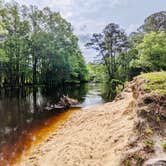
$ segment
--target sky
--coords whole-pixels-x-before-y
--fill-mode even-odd
[[[136,30],[139,26],[143,24],[145,18],[151,14],[155,12],[166,10],[166,0],[15,0],[21,4],[25,4],[29,5],[31,4],[36,5],[40,8],[47,6],[51,7],[52,9],[61,13],[62,17],[71,23],[74,29],[74,33],[78,36],[79,40],[79,45],[86,60],[88,62],[93,60],[96,54],[96,52],[92,50],[89,50],[84,47],[85,43],[89,41],[90,37],[93,33],[98,33],[102,31],[106,25],[113,22],[120,25],[126,32],[128,34]],[[6,2],[11,0],[5,0]]]

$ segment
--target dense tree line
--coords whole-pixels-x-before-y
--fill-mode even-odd
[[[34,6],[21,6],[15,2],[2,4],[0,0],[0,82],[1,85],[16,86],[31,84],[48,84],[50,85],[55,84],[70,83],[74,82],[78,83],[88,80],[88,69],[85,63],[84,59],[78,46],[78,39],[73,33],[71,24],[61,17],[60,14],[52,11],[47,7],[41,10]],[[100,60],[100,64],[89,65],[89,73],[97,82],[100,80],[108,81],[117,80],[123,81],[130,80],[141,72],[145,72],[166,70],[166,11],[155,13],[145,19],[144,24],[139,27],[137,31],[127,35],[124,30],[120,28],[120,26],[114,23],[110,23],[103,29],[102,33],[92,35],[90,42],[85,45],[89,48],[93,48],[98,51],[98,55]]]
[[[94,63],[90,63],[86,66],[88,66],[89,76],[90,76],[89,79],[90,82],[98,83],[105,82],[105,80],[107,80],[106,76],[105,71],[106,70],[105,65],[98,63],[100,64]]]
[[[116,81],[114,80],[126,81],[131,79],[142,72],[148,72],[155,71],[166,70],[166,11],[155,13],[150,16],[146,18],[143,25],[139,27],[137,31],[132,33],[128,36],[123,29],[120,28],[120,26],[114,23],[111,23],[105,27],[102,33],[97,34],[93,34],[91,40],[85,45],[89,48],[92,48],[96,50],[100,59],[100,64],[104,65],[108,81]]]
[[[61,17],[60,14],[52,11],[47,7],[41,10],[40,10],[35,6],[30,6],[28,7],[24,5],[22,6],[15,2],[2,4],[0,1],[0,72],[0,84],[8,85],[17,86],[28,84],[55,84],[69,82],[79,82],[87,80],[87,70],[84,59],[78,46],[78,39],[73,33],[71,24]]]

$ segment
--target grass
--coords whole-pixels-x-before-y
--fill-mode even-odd
[[[154,144],[153,140],[150,138],[146,138],[148,139],[143,140],[143,143],[146,148],[153,148]]]
[[[125,166],[134,166],[132,165],[142,166],[145,159],[143,158],[138,154],[132,154],[132,155],[128,157],[128,158],[123,161],[124,165]]]
[[[163,149],[166,150],[166,139],[165,139],[162,144]]]
[[[145,79],[146,81],[143,85],[143,90],[145,90],[145,91],[150,93],[152,92],[156,92],[158,94],[162,94],[160,95],[166,94],[166,72],[162,71],[164,72],[158,72],[143,74],[138,77]]]
[[[145,134],[152,135],[153,133],[153,132],[151,128],[146,128],[145,132],[147,133]]]

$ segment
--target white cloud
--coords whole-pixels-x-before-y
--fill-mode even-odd
[[[84,0],[15,0],[21,4],[31,4],[39,6],[41,8],[47,6],[56,11],[59,11],[63,17],[69,21],[73,25],[74,29],[74,33],[79,36],[80,42],[80,46],[86,55],[88,53],[83,46],[87,39],[89,34],[101,32],[104,27],[110,22],[114,22],[121,25],[121,27],[125,27],[127,34],[131,33],[131,32],[136,30],[143,22],[144,18],[153,12],[157,10],[165,10],[166,1],[162,0],[158,0],[157,3],[153,1],[149,3],[148,1],[140,0]],[[11,1],[9,0],[3,0],[6,1]]]
[[[128,28],[126,30],[127,34],[131,34],[129,33],[136,31],[139,27],[141,25],[135,24],[130,24]]]
[[[54,5],[67,6],[72,4],[73,0],[49,0],[46,2],[52,3],[50,4]],[[45,0],[43,0],[43,1],[44,1]]]
[[[124,6],[128,5],[129,1],[130,0],[112,0],[111,3],[111,5],[109,6],[115,7]]]

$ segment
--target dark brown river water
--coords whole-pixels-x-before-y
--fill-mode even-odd
[[[41,142],[44,138],[46,136],[57,127],[60,122],[65,121],[70,114],[75,110],[69,110],[64,112],[56,111],[49,112],[44,110],[45,106],[57,103],[59,99],[63,94],[67,95],[72,98],[78,99],[79,103],[83,107],[99,104],[110,101],[114,98],[116,94],[108,85],[106,86],[99,84],[84,84],[80,85],[67,86],[63,87],[51,88],[42,87],[14,89],[1,89],[0,94],[0,166],[6,166],[11,165],[18,160],[19,160],[20,156],[27,152],[28,149],[34,144]]]

